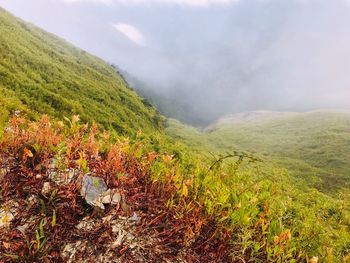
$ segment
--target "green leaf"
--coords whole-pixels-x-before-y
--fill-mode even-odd
[[[99,180],[98,182],[97,178],[93,178],[93,184],[95,188],[98,188],[99,184]]]

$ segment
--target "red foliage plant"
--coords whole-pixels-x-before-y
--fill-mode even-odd
[[[16,116],[12,118],[0,146],[0,166],[4,172],[1,182],[2,200],[5,204],[15,199],[19,205],[18,218],[11,223],[9,230],[0,229],[0,251],[4,251],[8,256],[0,255],[0,262],[10,261],[15,257],[25,261],[42,262],[62,261],[61,251],[65,243],[84,239],[99,240],[101,233],[107,231],[107,227],[96,229],[95,235],[88,237],[77,230],[76,226],[82,218],[91,215],[92,210],[87,207],[79,193],[79,182],[84,174],[88,172],[104,179],[109,188],[118,188],[122,195],[122,203],[115,208],[110,207],[106,208],[116,216],[130,216],[135,213],[139,219],[133,231],[138,235],[154,241],[143,247],[142,261],[154,262],[181,259],[190,262],[231,262],[230,251],[230,241],[232,234],[229,229],[219,225],[214,217],[207,215],[201,205],[188,197],[179,195],[178,188],[172,180],[171,169],[164,180],[155,180],[150,168],[155,161],[170,162],[172,156],[142,151],[143,141],[131,144],[127,139],[111,143],[107,132],[99,132],[96,125],[80,125],[77,116],[66,125],[61,122],[52,122],[45,114],[39,122],[29,122],[23,118]],[[49,183],[55,188],[55,196],[50,198],[40,195],[44,181],[50,181],[48,174],[54,161],[57,173],[64,173],[71,168],[79,171],[78,177],[68,184]],[[124,262],[136,262],[141,260],[126,247],[121,247],[117,254]],[[39,242],[35,233],[42,219],[53,223],[44,225],[42,230],[46,233],[45,243],[38,252]],[[26,220],[29,225],[23,238],[17,227]],[[32,196],[39,196],[43,201],[37,202],[28,207]],[[178,166],[175,161],[174,170]],[[134,154],[141,151],[142,155]],[[172,205],[167,205],[171,199]]]

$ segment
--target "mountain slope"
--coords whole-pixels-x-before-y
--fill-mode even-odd
[[[136,132],[139,128],[146,132],[155,130],[162,126],[162,119],[156,109],[152,107],[130,90],[121,76],[110,66],[103,61],[30,24],[24,22],[14,17],[4,10],[0,8],[0,84],[2,116],[6,116],[14,110],[19,108],[28,112],[31,117],[35,117],[39,113],[45,113],[57,117],[68,116],[74,114],[80,115],[83,121],[89,122],[96,121],[105,128],[112,128],[120,133],[129,132]],[[7,117],[2,117],[0,121],[4,121]]]
[[[254,112],[236,114],[222,119],[202,132],[192,128],[184,127],[172,120],[168,129],[169,133],[195,145],[206,145],[211,151],[228,152],[234,150],[248,151],[259,155],[268,160],[272,160],[282,167],[287,168],[294,177],[303,179],[306,183],[330,194],[338,189],[349,187],[350,175],[350,111],[328,111],[324,110],[305,113]]]

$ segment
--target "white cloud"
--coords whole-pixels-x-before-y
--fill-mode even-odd
[[[62,0],[65,2],[75,3],[80,2],[87,2],[101,4],[111,4],[116,3],[114,4],[131,5],[147,5],[156,4],[161,5],[159,4],[174,5],[184,6],[201,7],[208,7],[216,5],[229,5],[237,2],[241,0]]]
[[[113,24],[113,27],[122,34],[130,40],[135,43],[139,45],[144,45],[144,37],[141,33],[136,27],[129,24],[121,23],[117,24]]]

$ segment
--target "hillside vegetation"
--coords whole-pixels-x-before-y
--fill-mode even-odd
[[[157,110],[135,94],[128,86],[120,75],[110,66],[100,59],[91,55],[86,52],[71,45],[61,39],[20,20],[15,18],[0,7],[0,91],[2,95],[0,99],[1,112],[0,125],[3,125],[5,119],[16,109],[25,110],[32,118],[39,117],[38,113],[44,113],[60,118],[74,114],[79,115],[84,122],[98,122],[102,127],[116,130],[120,133],[131,133],[141,129],[145,132],[154,131],[162,126],[162,119]]]
[[[236,116],[202,131],[184,125],[174,120],[169,121],[167,130],[162,129],[163,117],[148,103],[130,89],[113,67],[51,35],[0,10],[0,132],[0,224],[0,261],[42,262],[67,260],[63,252],[67,245],[75,246],[75,252],[68,258],[109,262],[108,256],[130,262],[177,262],[317,262],[346,262],[350,261],[350,190],[341,185],[346,181],[347,146],[348,115],[335,113],[314,113],[307,115],[274,116],[270,118]],[[103,212],[85,201],[80,191],[83,178],[87,175],[104,180],[108,187],[120,191],[119,204],[107,205]],[[323,185],[331,171],[335,172],[328,191]],[[124,231],[135,239],[121,240],[118,233]],[[128,226],[113,233],[118,222]],[[62,178],[56,180],[52,173]],[[73,170],[74,177],[68,177]]]
[[[224,158],[235,152],[240,152],[247,156],[254,156],[261,160],[253,177],[267,180],[283,194],[273,198],[279,202],[280,206],[275,213],[281,212],[280,223],[292,231],[292,236],[297,240],[296,248],[305,245],[305,249],[321,256],[320,262],[348,262],[350,250],[349,235],[350,208],[349,204],[350,160],[350,111],[333,111],[329,110],[303,113],[249,112],[230,116],[220,120],[206,129],[198,129],[182,124],[175,120],[169,120],[167,126],[167,132],[176,139],[185,143],[198,152],[202,153],[204,159],[212,160],[212,155]],[[246,178],[241,178],[244,185]],[[231,203],[227,199],[223,202]]]
[[[290,177],[287,171],[266,160],[261,160],[253,155],[237,152],[211,160],[203,162],[197,153],[182,151],[180,155],[161,153],[158,145],[152,144],[152,139],[142,136],[133,139],[117,138],[106,132],[98,132],[95,126],[80,125],[78,117],[62,122],[51,122],[47,116],[43,116],[40,122],[31,123],[15,115],[6,131],[0,145],[0,203],[0,218],[5,214],[7,219],[1,218],[2,224],[6,224],[9,228],[0,228],[0,249],[6,253],[0,256],[3,261],[44,262],[48,259],[62,260],[66,254],[62,253],[68,244],[73,244],[79,252],[75,259],[85,259],[86,252],[97,258],[109,256],[122,258],[127,262],[148,258],[151,263],[156,257],[162,261],[240,262],[315,262],[315,255],[323,262],[346,262],[350,259],[349,234],[350,219],[349,202],[350,192],[345,190],[335,198],[323,194]],[[114,243],[109,241],[119,239],[110,233],[110,223],[96,219],[92,209],[84,203],[79,193],[82,179],[87,173],[104,179],[112,189],[116,187],[123,193],[123,203],[115,209],[109,206],[101,216],[116,218],[130,216],[135,212],[140,218],[139,224],[127,227],[142,242],[149,241],[140,246],[126,244],[117,247],[110,253]],[[90,223],[100,226],[81,231],[81,225]],[[43,193],[47,181],[52,189],[51,196]],[[78,176],[65,183],[71,171],[76,171]],[[51,172],[62,176],[61,180],[52,179]],[[64,233],[75,233],[67,240]],[[101,240],[100,235],[109,238]]]
[[[169,122],[168,132],[179,139],[192,144],[196,148],[203,146],[211,151],[220,153],[236,150],[254,153],[279,165],[288,169],[293,176],[302,180],[309,185],[327,193],[335,193],[341,188],[350,188],[350,111],[328,111],[324,110],[305,113],[254,112],[241,113],[224,118],[202,131],[173,121]]]

